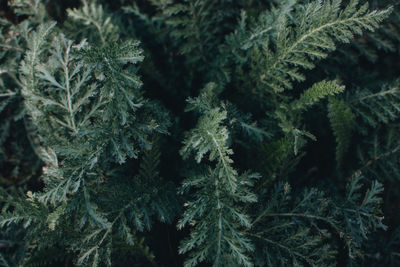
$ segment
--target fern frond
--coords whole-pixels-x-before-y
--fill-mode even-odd
[[[356,93],[356,97],[350,100],[351,107],[354,111],[364,122],[367,125],[375,128],[381,123],[387,124],[388,123],[395,120],[399,117],[400,107],[400,90],[398,82],[394,82],[393,84],[384,85],[379,92],[375,92],[365,89]]]
[[[361,256],[359,252],[363,241],[367,240],[369,233],[377,229],[387,229],[382,222],[380,207],[381,199],[379,195],[383,190],[382,185],[375,181],[371,184],[371,188],[363,196],[361,192],[360,174],[356,173],[348,184],[344,202],[337,202],[325,197],[323,193],[315,189],[305,190],[300,198],[293,200],[290,196],[290,185],[282,183],[278,184],[270,195],[268,205],[262,209],[258,216],[252,222],[252,229],[257,228],[260,233],[250,235],[263,243],[261,254],[268,259],[268,263],[274,265],[290,266],[295,263],[300,266],[315,265],[333,266],[333,257],[337,252],[328,246],[324,245],[324,240],[329,239],[334,234],[339,234],[345,243],[350,259],[354,259]],[[280,236],[281,240],[273,240],[274,236]],[[288,255],[283,257],[277,255]]]
[[[145,151],[141,159],[138,175],[134,177],[134,187],[138,189],[138,193],[140,196],[140,200],[137,204],[139,210],[141,211],[146,228],[150,230],[152,221],[151,217],[156,216],[161,221],[171,223],[176,213],[177,207],[178,205],[176,197],[169,195],[169,192],[175,192],[175,187],[172,183],[164,181],[159,175],[158,168],[160,163],[159,136],[153,136],[151,149]]]
[[[221,66],[220,62],[226,60],[222,57],[219,57],[219,47],[224,41],[224,35],[232,30],[232,23],[230,23],[238,11],[235,7],[235,3],[229,0],[185,0],[180,2],[178,1],[160,2],[156,4],[162,13],[161,16],[166,25],[165,29],[172,41],[172,46],[179,54],[183,55],[185,65],[190,70],[188,80],[190,83],[199,73],[204,74],[204,82],[214,81],[224,85],[229,79],[229,70]]]
[[[40,55],[43,51],[42,47],[45,43],[47,37],[54,27],[56,23],[45,23],[47,24],[40,25],[36,31],[30,34],[30,40],[28,45],[28,49],[25,56],[25,60],[21,64],[20,70],[26,77],[25,81],[22,77],[22,83],[27,87],[23,89],[27,90],[29,88],[35,88],[36,84],[35,83],[36,79],[34,78],[36,70],[35,69],[36,64]]]
[[[209,168],[207,172],[187,179],[184,183],[182,189],[184,193],[193,187],[197,189],[196,197],[185,204],[186,208],[185,212],[178,224],[178,228],[182,228],[188,224],[193,226],[190,237],[183,241],[180,247],[180,253],[186,253],[190,251],[189,258],[185,263],[186,266],[194,266],[203,261],[211,261],[216,266],[223,266],[235,264],[246,266],[253,266],[247,253],[254,248],[241,230],[250,226],[249,219],[242,209],[233,203],[251,203],[256,201],[255,195],[248,189],[253,184],[252,179],[257,178],[257,175],[244,174],[239,176],[237,172],[232,166],[233,161],[230,157],[234,152],[227,146],[228,134],[227,128],[221,124],[226,118],[226,111],[220,111],[220,107],[213,107],[213,103],[209,102],[207,106],[211,109],[204,109],[204,104],[191,107],[202,113],[196,127],[187,133],[181,153],[185,159],[194,151],[196,160],[199,164],[207,153],[209,161],[216,162],[215,169]],[[217,90],[215,84],[208,84],[198,98],[207,97],[203,99],[191,100],[190,104],[207,102],[209,94],[213,89]]]
[[[341,10],[341,0],[329,0],[322,3],[315,1],[306,5],[294,14],[294,21],[298,22],[294,28],[288,26],[280,31],[274,43],[276,50],[266,49],[262,52],[262,56],[261,63],[264,69],[260,77],[263,84],[277,93],[287,89],[291,89],[293,81],[302,81],[305,79],[300,69],[313,69],[315,61],[326,57],[329,52],[335,50],[335,46],[334,41],[345,43],[350,41],[356,33],[358,36],[364,30],[372,31],[377,28],[379,23],[389,15],[392,9],[391,8],[380,11],[368,12],[368,4],[363,5],[357,9],[359,0],[351,0],[345,9]]]
[[[344,86],[340,86],[336,81],[324,81],[315,83],[312,87],[304,91],[302,95],[297,99],[288,104],[281,104],[278,108],[275,113],[278,120],[280,121],[278,125],[279,125],[284,133],[289,135],[293,139],[294,151],[296,156],[299,150],[306,142],[306,138],[316,140],[315,136],[310,133],[306,130],[300,129],[300,122],[298,118],[300,114],[301,114],[310,107],[318,102],[322,99],[340,93],[344,91]]]
[[[338,165],[341,165],[345,154],[349,147],[351,139],[351,135],[355,125],[355,117],[350,108],[344,101],[338,100],[334,98],[330,98],[328,106],[328,115],[333,133],[336,139],[336,160]]]
[[[229,34],[226,38],[226,41],[232,51],[235,62],[243,64],[248,58],[243,52],[249,50],[254,47],[268,48],[270,42],[275,39],[276,33],[283,29],[282,26],[286,24],[296,3],[296,0],[285,0],[279,2],[278,6],[273,6],[261,13],[257,19],[253,21],[249,20],[246,11],[242,10],[237,28],[234,33]]]
[[[142,50],[138,48],[139,42],[128,41],[123,43],[113,43],[105,45],[102,47],[91,47],[84,51],[85,61],[97,71],[100,79],[105,83],[102,93],[109,103],[106,107],[103,117],[107,121],[112,120],[117,113],[121,125],[127,124],[127,119],[131,116],[130,112],[135,111],[143,105],[141,94],[137,89],[141,87],[142,83],[131,66],[143,60]],[[128,64],[129,68],[125,69]]]
[[[171,29],[170,35],[175,39],[184,41],[179,50],[183,55],[191,55],[188,58],[189,63],[202,63],[204,64],[211,60],[211,52],[216,50],[218,42],[221,42],[218,32],[224,29],[220,23],[223,21],[224,17],[219,14],[218,9],[220,7],[229,8],[229,2],[221,0],[215,1],[211,1],[185,0],[184,3],[176,3],[161,10],[166,18],[165,22]],[[229,14],[228,12],[224,12],[223,15]]]
[[[346,200],[339,210],[345,224],[346,233],[350,235],[345,238],[349,258],[353,260],[357,257],[363,256],[360,250],[363,242],[369,237],[367,237],[370,232],[380,228],[386,230],[387,226],[383,224],[383,218],[379,206],[383,199],[379,196],[383,191],[383,185],[376,181],[373,181],[371,186],[363,196],[360,192],[362,186],[359,181],[363,178],[359,172],[352,176],[352,178],[347,187],[347,191]]]
[[[310,88],[303,92],[299,99],[294,101],[292,105],[294,109],[299,109],[306,108],[315,104],[321,99],[322,99],[328,96],[332,96],[339,93],[343,92],[345,87],[343,86],[337,85],[339,84],[335,81],[321,81],[323,82],[316,83]]]
[[[399,160],[400,144],[397,137],[398,128],[393,126],[388,128],[383,128],[381,136],[377,136],[379,132],[375,132],[363,143],[359,145],[358,152],[359,163],[361,167],[358,169],[361,171],[367,176],[378,180],[383,183],[388,181],[393,182],[398,180],[400,176],[400,164]]]
[[[312,266],[333,266],[333,261],[336,251],[324,242],[329,236],[329,230],[336,230],[337,221],[329,212],[330,200],[324,197],[323,193],[315,189],[306,190],[296,199],[291,199],[291,188],[289,184],[285,183],[277,183],[269,196],[267,204],[259,214],[252,222],[252,229],[257,230],[251,236],[261,243],[256,252],[261,254],[266,259],[266,263],[272,266],[307,266],[308,263]],[[319,227],[319,223],[327,225]],[[325,228],[327,227],[334,227],[333,229]]]
[[[113,42],[117,40],[119,35],[118,34],[119,31],[117,26],[112,23],[111,17],[107,15],[103,8],[101,4],[96,4],[96,1],[90,1],[83,0],[83,6],[77,10],[76,8],[67,10],[68,14],[71,18],[78,21],[84,25],[90,26],[96,30],[103,46],[106,42]]]

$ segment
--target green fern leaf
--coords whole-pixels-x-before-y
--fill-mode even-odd
[[[342,163],[344,156],[348,149],[350,144],[352,131],[355,125],[355,117],[348,105],[343,101],[332,98],[330,98],[328,108],[328,115],[333,132],[336,139],[337,146],[336,147],[336,160],[339,167]]]

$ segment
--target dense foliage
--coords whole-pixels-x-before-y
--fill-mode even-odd
[[[320,266],[400,266],[400,261],[400,42],[400,6],[398,0],[134,0],[94,1],[3,0],[0,39],[0,266]]]

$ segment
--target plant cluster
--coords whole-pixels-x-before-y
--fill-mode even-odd
[[[400,6],[397,0],[261,0],[257,1],[207,0],[84,0],[59,3],[46,0],[9,0],[0,20],[0,266],[274,266],[398,266],[400,262],[400,219],[399,215],[400,173]]]

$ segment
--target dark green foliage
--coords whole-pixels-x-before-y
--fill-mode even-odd
[[[112,22],[110,16],[106,13],[101,5],[96,5],[95,1],[83,1],[83,6],[79,9],[69,9],[68,12],[69,17],[76,21],[80,23],[80,27],[78,32],[82,32],[82,35],[93,38],[92,41],[96,42],[100,38],[101,44],[105,44],[107,40],[107,42],[114,42],[118,40],[118,28]],[[89,34],[89,32],[93,32],[94,30],[97,34]],[[74,35],[78,33],[75,31]]]
[[[210,83],[200,92],[200,96],[194,99],[189,99],[189,110],[195,110],[201,114],[197,126],[187,133],[181,153],[185,159],[193,151],[197,163],[201,162],[204,156],[208,154],[208,160],[216,163],[215,168],[205,167],[201,174],[194,174],[195,176],[184,181],[182,188],[184,193],[193,187],[197,189],[195,199],[183,204],[187,207],[182,219],[178,224],[178,228],[182,228],[188,224],[192,225],[193,229],[188,239],[183,241],[179,251],[183,253],[193,250],[189,255],[189,259],[185,262],[185,266],[194,266],[205,260],[211,262],[216,266],[239,265],[252,266],[247,253],[254,250],[247,237],[240,231],[244,228],[250,228],[249,218],[238,204],[256,202],[257,198],[249,189],[253,184],[252,179],[259,177],[255,174],[247,174],[239,175],[232,166],[233,162],[231,158],[233,151],[227,146],[228,134],[227,128],[221,124],[226,120],[226,111],[222,111],[213,101],[217,96],[216,84]]]
[[[259,82],[259,94],[263,95],[267,93],[280,92],[286,89],[291,89],[293,81],[304,81],[305,77],[299,70],[306,69],[311,69],[315,67],[314,61],[327,57],[327,53],[335,49],[335,41],[348,43],[354,34],[361,34],[363,29],[372,30],[387,16],[390,10],[375,12],[368,12],[368,3],[358,8],[358,0],[352,0],[345,9],[341,10],[341,0],[326,1],[323,5],[318,1],[314,1],[298,9],[291,17],[294,22],[290,23],[288,15],[295,1],[283,1],[282,7],[278,11],[274,11],[266,16],[277,17],[274,22],[265,22],[265,15],[259,18],[261,25],[265,24],[263,31],[271,33],[264,36],[263,32],[258,29],[258,33],[249,36],[249,40],[242,34],[235,38],[238,43],[246,50],[254,46],[250,53],[252,68],[259,75],[249,74]],[[259,48],[255,43],[262,43]],[[241,25],[241,30],[246,26]],[[253,33],[255,30],[250,29]]]
[[[153,1],[162,13],[162,18],[166,25],[166,29],[173,43],[173,47],[177,50],[178,53],[185,56],[185,65],[192,70],[188,74],[195,75],[202,74],[209,79],[226,79],[224,71],[217,61],[215,56],[218,52],[218,46],[223,43],[225,34],[232,30],[233,26],[231,23],[234,16],[238,11],[233,8],[233,2],[229,0],[186,0],[184,1]]]
[[[354,126],[354,115],[351,110],[346,104],[345,102],[331,98],[329,102],[328,109],[328,115],[333,132],[335,136],[337,145],[336,148],[336,160],[339,166],[341,164],[344,156],[348,149],[350,144],[352,131]]]
[[[315,189],[305,190],[298,199],[292,199],[289,184],[280,184],[273,189],[271,200],[268,205],[252,223],[257,229],[257,234],[251,235],[263,244],[259,252],[268,260],[263,264],[274,265],[290,265],[301,266],[307,263],[317,266],[328,266],[333,264],[332,260],[337,252],[329,246],[326,240],[333,242],[343,239],[350,259],[355,259],[363,242],[367,237],[367,233],[378,228],[385,229],[378,207],[381,200],[378,195],[382,192],[382,185],[374,181],[370,189],[362,197],[359,191],[361,187],[359,174],[356,174],[348,184],[346,198],[333,201],[325,197],[323,193]],[[334,235],[329,232],[333,230]]]
[[[382,123],[386,124],[398,118],[398,113],[400,112],[399,99],[399,86],[397,81],[392,85],[386,85],[382,86],[382,89],[375,93],[375,92],[367,90],[360,91],[356,94],[356,98],[350,100],[350,105],[351,103],[353,109],[364,122],[370,126],[375,127]]]
[[[370,137],[366,140],[366,145],[371,149],[365,149],[360,146],[358,150],[358,154],[361,167],[371,177],[375,177],[375,179],[379,179],[384,182],[384,181],[388,181],[392,182],[397,180],[400,177],[398,172],[399,170],[398,165],[399,163],[398,156],[400,149],[400,145],[398,140],[395,136],[398,129],[394,127],[391,127],[387,129],[386,128],[387,132],[383,133],[378,138],[378,132],[375,133]]]
[[[46,0],[10,0],[2,11],[0,43],[0,266],[395,266],[399,265],[400,185],[399,101],[400,53],[399,5],[397,0],[266,0],[260,1],[206,0],[119,0],[115,1],[91,0],[54,2]]]
[[[29,127],[26,127],[26,131],[19,131],[27,126],[27,120],[24,118],[25,112],[21,104],[23,100],[21,96],[21,83],[18,78],[18,71],[19,65],[23,57],[27,43],[27,35],[30,30],[44,21],[44,6],[38,1],[27,2],[25,1],[16,1],[13,5],[16,13],[20,14],[29,15],[29,21],[24,21],[19,24],[13,24],[4,18],[0,20],[1,29],[0,36],[1,47],[0,58],[1,67],[0,72],[0,156],[0,165],[2,170],[0,177],[2,184],[19,183],[31,179],[34,175],[39,165],[35,156],[32,152],[24,153],[24,148],[29,150],[30,144],[35,141],[31,136]],[[35,167],[30,170],[26,169],[25,163]],[[9,181],[4,177],[14,177],[14,181]],[[11,135],[12,132],[16,133]]]

